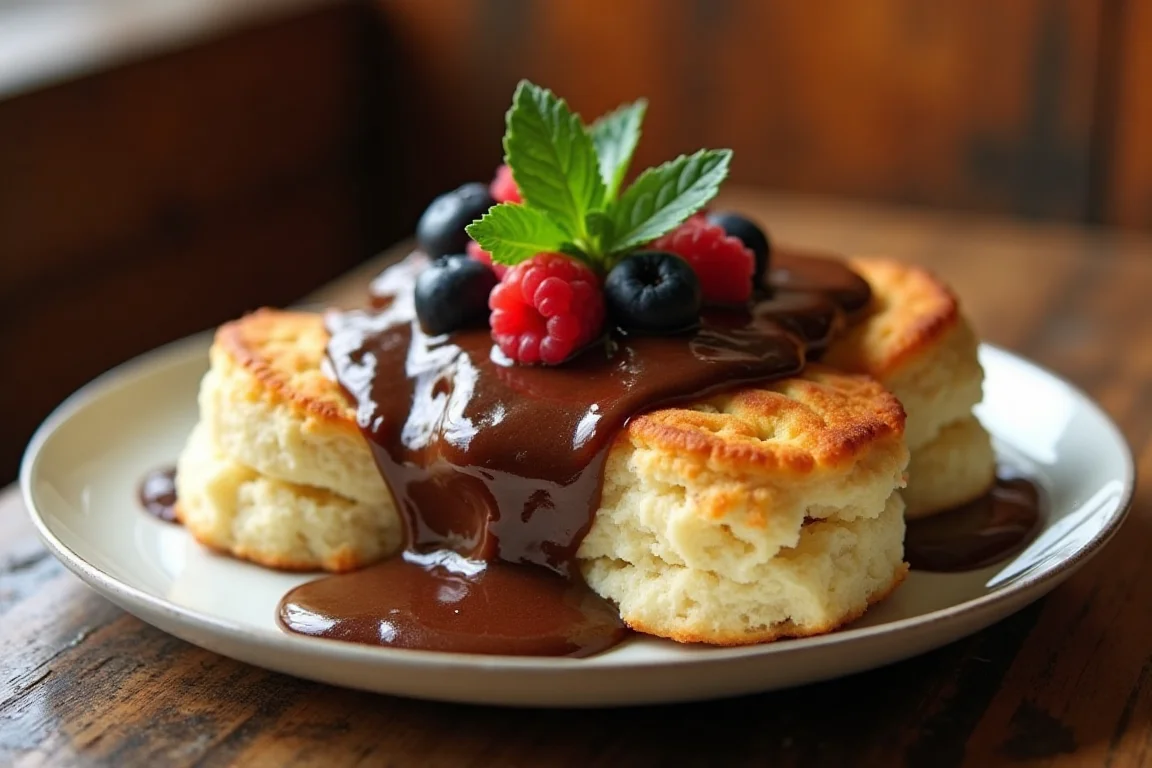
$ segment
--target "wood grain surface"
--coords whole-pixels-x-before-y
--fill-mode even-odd
[[[1131,767],[1152,764],[1152,492],[1143,485],[1129,521],[1105,551],[1050,596],[991,628],[923,656],[867,673],[794,690],[708,703],[593,711],[533,711],[436,704],[347,691],[262,671],[190,646],[143,624],[100,598],[49,557],[36,540],[14,489],[0,497],[0,765],[198,766],[251,765],[527,766],[646,765],[944,766],[997,764]],[[1026,354],[1085,387],[1120,423],[1146,476],[1152,465],[1152,239],[1053,225],[1024,226],[1017,222],[735,191],[727,202],[766,221],[776,238],[856,252],[885,253],[930,265],[953,283],[983,337]],[[323,299],[357,303],[365,285],[363,273],[320,292]]]

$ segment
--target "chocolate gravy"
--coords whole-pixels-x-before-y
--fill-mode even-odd
[[[905,558],[914,570],[952,572],[977,569],[997,562],[1020,551],[1035,538],[1041,526],[1042,493],[1035,483],[1009,468],[1001,468],[994,486],[986,495],[970,503],[923,519],[909,521],[905,539]]]
[[[405,531],[405,555],[355,574],[325,579],[298,587],[281,601],[279,619],[291,631],[359,642],[415,648],[526,655],[584,655],[609,647],[624,634],[615,610],[582,586],[575,556],[599,503],[604,466],[612,441],[632,414],[691,400],[738,385],[796,374],[869,300],[869,285],[836,260],[778,253],[763,290],[749,308],[706,310],[696,331],[674,336],[618,335],[556,368],[516,366],[501,358],[485,328],[429,338],[414,321],[410,284],[425,260],[417,253],[374,281],[372,302],[379,310],[330,314],[327,366],[357,409],[358,423],[397,502]]]
[[[138,498],[141,504],[147,512],[160,519],[169,522],[177,522],[175,512],[175,506],[177,499],[175,482],[176,472],[175,467],[168,466],[152,470],[145,475],[138,486]]]
[[[723,388],[795,374],[804,367],[806,346],[823,348],[845,320],[839,303],[806,284],[802,291],[787,287],[792,275],[803,271],[837,285],[851,282],[851,271],[832,260],[788,259],[771,277],[775,290],[746,309],[706,311],[697,330],[681,336],[618,336],[613,345],[594,346],[560,368],[515,366],[501,359],[486,328],[428,338],[414,322],[410,290],[399,293],[383,313],[353,312],[330,315],[328,359],[335,377],[358,408],[358,421],[402,513],[412,552],[446,547],[470,558],[536,564],[566,576],[599,501],[600,476],[611,440],[629,417],[643,410],[701,397]],[[867,303],[867,284],[860,280],[854,306]]]

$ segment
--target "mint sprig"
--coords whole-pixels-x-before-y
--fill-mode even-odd
[[[498,205],[465,229],[499,263],[512,265],[545,251],[559,251],[576,256],[605,273],[630,250],[668,232],[706,205],[715,195],[728,172],[731,150],[703,150],[645,171],[621,195],[617,196],[638,142],[647,105],[643,99],[621,107],[586,127],[564,101],[548,90],[523,80],[518,86],[506,119],[505,156],[524,203]]]

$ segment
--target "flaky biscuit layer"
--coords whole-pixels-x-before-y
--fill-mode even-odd
[[[583,574],[594,591],[618,604],[622,619],[635,630],[684,642],[736,645],[828,633],[861,616],[870,605],[884,598],[901,583],[909,570],[903,559],[904,517],[900,494],[892,493],[879,515],[845,520],[835,518],[809,521],[798,533],[796,544],[769,557],[758,557],[734,538],[707,555],[708,567],[684,562],[661,540],[660,532],[645,525],[648,513],[614,507],[613,519],[619,522],[609,537],[595,536],[588,548],[597,554],[583,561]],[[627,506],[637,502],[625,499],[615,503]]]
[[[908,469],[908,484],[903,493],[906,504],[906,516],[910,519],[922,517],[953,508],[977,499],[989,490],[995,480],[996,462],[990,435],[973,415],[944,427],[933,440],[913,453]]]
[[[204,425],[196,425],[177,465],[177,517],[198,541],[213,549],[272,568],[297,571],[324,570],[336,572],[353,570],[379,560],[397,550],[401,541],[400,523],[390,502],[385,506],[365,504],[319,488],[293,484],[270,478],[232,459],[213,443]]]

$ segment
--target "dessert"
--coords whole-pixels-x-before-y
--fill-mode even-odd
[[[602,499],[576,555],[579,570],[595,591],[619,603],[626,622],[651,634],[716,643],[734,643],[827,631],[886,594],[904,577],[902,502],[895,492],[908,457],[902,441],[903,413],[897,401],[872,380],[810,365],[803,374],[634,417],[614,440],[607,458]],[[400,541],[394,505],[336,383],[322,374],[324,325],[320,315],[263,310],[219,329],[201,394],[202,419],[181,458],[178,471],[181,520],[202,543],[264,565],[292,569],[353,570],[393,553]],[[264,341],[275,332],[281,343],[291,343],[289,355]]]
[[[277,619],[290,632],[350,641],[438,651],[583,656],[610,648],[632,630],[685,642],[736,645],[833,631],[891,593],[906,576],[904,481],[911,447],[923,478],[913,497],[919,511],[965,500],[984,479],[983,429],[970,416],[982,382],[973,337],[946,289],[918,270],[876,260],[852,262],[776,247],[755,223],[736,213],[705,210],[727,173],[731,151],[706,149],[645,171],[624,185],[646,105],[637,101],[586,126],[553,93],[525,82],[517,88],[504,142],[506,161],[490,184],[467,184],[434,200],[417,225],[418,249],[371,283],[367,308],[319,315],[264,309],[219,328],[199,395],[200,417],[177,467],[177,517],[205,545],[265,566],[347,573],[300,585],[281,600]],[[967,537],[982,558],[1003,554],[991,538]],[[983,509],[971,509],[972,526],[987,527]]]

